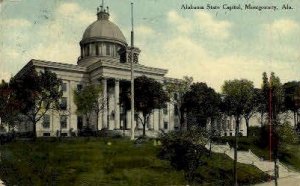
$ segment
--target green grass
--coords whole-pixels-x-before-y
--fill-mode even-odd
[[[233,177],[232,179],[233,171],[233,160],[231,159],[227,156],[223,154],[220,154],[214,153],[211,158],[209,156],[205,161],[205,165],[198,168],[198,172],[200,173],[200,177],[203,179],[202,184],[209,185],[233,185]],[[262,173],[257,167],[240,163],[239,162],[237,167],[238,179],[238,183],[242,185],[246,185],[258,183],[267,181],[269,180],[269,176],[265,174],[262,174]]]
[[[158,159],[156,155],[159,147],[155,146],[150,142],[144,144],[138,145],[133,144],[133,142],[126,139],[109,139],[112,145],[107,145],[107,140],[99,138],[67,138],[60,141],[53,139],[39,139],[35,142],[28,141],[24,142],[19,141],[1,146],[0,178],[9,185],[81,185],[114,185],[118,186],[127,185],[186,185],[187,183],[184,177],[184,172],[175,170],[170,166],[168,161]],[[204,164],[197,170],[200,179],[198,183],[203,183],[207,184],[212,183],[216,184],[219,179],[225,179],[223,184],[230,183],[232,174],[232,160],[224,155],[218,154],[213,154],[213,156],[203,160]],[[250,177],[259,181],[266,177],[254,167],[248,165],[238,164],[240,183],[248,182]]]
[[[300,171],[300,145],[295,145],[285,144],[283,149],[281,149],[280,154],[280,158],[281,162],[285,163],[287,165],[293,169]]]

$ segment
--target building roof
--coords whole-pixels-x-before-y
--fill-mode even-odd
[[[126,40],[122,32],[118,26],[110,21],[109,20],[109,13],[104,11],[100,11],[97,15],[98,15],[98,20],[94,22],[89,26],[88,26],[83,35],[82,41],[94,39],[102,39],[115,41],[123,43],[123,44],[127,44]]]

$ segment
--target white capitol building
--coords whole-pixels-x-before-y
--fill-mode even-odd
[[[131,72],[131,51],[133,51],[134,60],[134,73],[135,77],[144,75],[162,83],[179,80],[166,77],[167,69],[155,68],[146,66],[139,64],[139,53],[142,51],[138,48],[129,46],[120,28],[108,19],[110,15],[108,11],[102,7],[97,11],[97,20],[87,27],[80,42],[81,53],[76,65],[33,59],[18,72],[18,76],[27,72],[32,68],[39,72],[40,71],[49,70],[55,73],[63,82],[63,96],[61,102],[64,107],[61,113],[51,110],[38,122],[36,128],[37,136],[57,136],[59,132],[64,136],[70,136],[72,132],[77,133],[86,126],[85,118],[75,113],[77,109],[74,100],[74,90],[78,90],[87,85],[92,84],[101,84],[103,88],[102,94],[107,104],[104,104],[104,108],[97,118],[96,113],[92,117],[90,123],[92,129],[107,129],[130,135],[131,125],[131,110],[124,108],[124,103],[119,96],[130,88]],[[166,108],[160,109],[155,109],[152,113],[146,126],[146,135],[152,136],[156,136],[160,130],[166,131],[175,130],[180,128],[180,120],[175,109],[179,108],[176,103],[168,103]],[[217,124],[221,135],[234,135],[234,126],[235,122],[233,118],[228,117],[225,121]],[[136,135],[141,134],[143,126],[137,118],[134,122],[134,127]],[[18,125],[17,130],[20,132],[32,131],[32,127],[26,123]],[[244,136],[246,133],[245,121],[241,122],[240,131]],[[255,124],[257,119],[252,119]]]
[[[97,12],[97,20],[87,27],[80,42],[81,53],[76,65],[53,62],[33,59],[19,71],[17,75],[21,75],[33,67],[37,72],[41,71],[48,70],[57,74],[58,78],[62,79],[63,83],[63,95],[62,102],[67,114],[63,115],[54,111],[49,111],[37,125],[37,136],[56,136],[57,132],[61,130],[61,134],[65,136],[69,136],[71,131],[77,132],[85,127],[85,119],[76,114],[76,106],[74,102],[74,90],[77,90],[89,84],[102,84],[103,90],[103,95],[107,100],[107,104],[104,105],[104,109],[99,115],[98,121],[95,114],[91,120],[92,128],[96,129],[97,124],[99,130],[106,128],[110,130],[119,130],[129,135],[131,127],[131,111],[124,108],[120,95],[126,88],[130,87],[131,73],[131,49],[119,27],[109,20],[109,11],[101,7]],[[165,109],[156,109],[150,117],[149,122],[146,126],[146,134],[154,133],[160,130],[173,130],[179,126],[179,119],[174,112],[174,104],[169,103]],[[135,77],[144,75],[162,83],[174,80],[170,78],[165,77],[167,70],[158,68],[153,68],[139,64],[139,57],[140,49],[135,47],[133,50],[134,62],[134,73]],[[142,126],[136,118],[135,120],[135,130],[137,133],[141,132]],[[19,131],[28,131],[30,127],[26,124],[19,127]]]

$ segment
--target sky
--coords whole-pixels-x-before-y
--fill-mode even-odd
[[[273,71],[284,82],[295,80],[300,81],[300,0],[294,0],[165,0],[106,0],[104,5],[110,8],[110,20],[119,26],[129,43],[131,26],[130,19],[130,3],[134,2],[134,16],[135,46],[141,48],[140,63],[148,66],[168,69],[167,77],[180,78],[187,76],[192,76],[195,82],[205,82],[219,92],[225,80],[240,79],[245,78],[253,81],[256,87],[260,87],[263,72],[269,73]],[[86,28],[96,20],[96,9],[101,4],[101,0],[53,0],[49,1],[35,0],[0,0],[0,79],[7,80],[14,75],[26,64],[32,59],[36,59],[76,64],[80,53],[79,43]],[[214,10],[186,10],[181,8],[184,4],[205,7],[209,4],[214,6],[233,5],[240,4],[243,10],[228,10],[224,9]],[[277,6],[279,10],[244,10],[244,4],[264,6]],[[290,10],[282,10],[282,5],[288,3],[294,9]]]

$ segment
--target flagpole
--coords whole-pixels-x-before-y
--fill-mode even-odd
[[[134,38],[133,21],[133,3],[131,3],[131,24],[132,28],[131,33],[131,65],[131,140],[134,140],[134,123],[135,119],[134,114],[135,109],[134,108],[134,63],[134,57],[133,53],[134,45]]]

